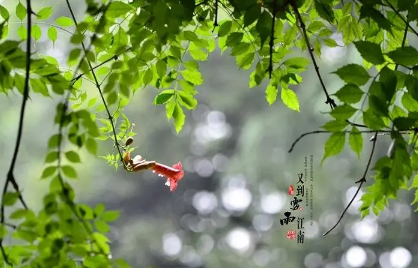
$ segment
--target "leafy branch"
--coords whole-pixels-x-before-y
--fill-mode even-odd
[[[77,76],[76,75],[82,64],[87,55],[87,51],[91,48],[84,50],[84,56],[80,60],[74,72],[73,78],[70,82],[70,87],[67,91],[64,102],[62,105],[61,116],[59,124],[58,137],[58,161],[57,165],[58,169],[58,173],[57,177],[62,189],[62,193],[64,198],[64,202],[68,205],[75,217],[79,220],[83,227],[90,237],[91,241],[95,242],[98,249],[101,254],[105,256],[105,250],[101,246],[96,240],[90,226],[88,224],[83,218],[80,213],[77,209],[76,205],[72,199],[71,194],[71,190],[70,186],[65,183],[61,173],[62,165],[62,146],[63,130],[65,122],[68,118],[67,112],[69,104],[69,100],[74,84],[80,79],[81,79],[84,73]],[[67,1],[71,14],[74,16],[69,2]],[[91,39],[90,46],[91,46],[96,35],[93,35]],[[113,59],[113,57],[105,62],[107,62]],[[101,19],[104,20],[104,13]],[[94,68],[90,68],[92,72]],[[73,17],[74,21],[76,19]],[[76,21],[73,22],[76,24]],[[100,64],[103,65],[104,63]]]
[[[371,162],[375,149],[379,132],[383,132],[381,131],[376,131],[375,133],[370,140],[371,141],[373,142],[372,148],[365,171],[361,179],[355,182],[357,183],[355,184],[359,183],[359,185],[356,191],[356,192],[341,214],[338,220],[328,231],[323,234],[323,236],[325,236],[335,229],[341,221],[343,218],[345,214],[359,193],[360,190],[362,186],[366,181],[366,176],[370,166]],[[402,42],[401,47],[405,46],[408,29],[410,26],[408,22],[404,21],[405,22],[405,26],[403,38]],[[394,146],[396,141],[394,140],[393,140],[389,148],[388,154],[393,154]],[[400,64],[396,64],[395,69],[396,70],[398,69],[399,65]],[[375,77],[374,80],[380,75],[380,71]],[[401,131],[398,130],[399,133],[406,134]],[[407,131],[411,131],[413,130],[409,130]],[[401,14],[396,13],[399,15]]]
[[[86,59],[89,67],[94,79],[94,81],[98,90],[104,106],[106,111],[108,115],[108,119],[111,125],[115,141],[116,146],[120,157],[120,161],[121,161],[125,169],[127,169],[123,161],[123,157],[118,140],[113,118],[110,112],[107,104],[105,100],[99,83],[93,67],[89,59],[87,57]],[[78,25],[78,24],[71,6],[69,2],[69,0],[66,0],[66,3],[69,10],[72,18],[76,26]],[[80,42],[85,55],[88,53],[88,49],[85,48],[84,42]],[[104,15],[109,6],[109,4],[108,4],[103,11],[102,18],[104,18]],[[91,41],[90,45],[91,45],[96,37],[96,34],[94,34]],[[112,59],[116,58],[114,56]]]

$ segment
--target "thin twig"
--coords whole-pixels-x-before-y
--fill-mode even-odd
[[[273,69],[273,52],[274,44],[275,26],[275,21],[276,9],[277,9],[276,5],[276,1],[274,1],[273,4],[273,9],[272,13],[273,13],[272,21],[270,38],[269,47],[269,68],[268,66],[269,80],[270,78],[271,80],[274,67]]]
[[[17,137],[14,151],[10,166],[4,186],[2,196],[3,197],[7,192],[8,186],[10,182],[14,189],[19,196],[19,199],[25,209],[29,209],[28,208],[20,192],[18,184],[15,179],[14,174],[14,168],[16,164],[18,154],[21,142],[23,130],[23,124],[25,112],[27,101],[29,97],[29,81],[30,77],[31,55],[31,35],[32,11],[31,4],[30,0],[27,0],[27,8],[26,6],[27,14],[27,31],[28,37],[26,43],[26,69],[24,87],[23,96],[20,114]],[[0,242],[0,248],[2,253],[4,257],[4,260],[7,264],[12,266],[4,249],[2,244],[3,240],[1,237]],[[4,224],[4,203],[2,198],[0,208],[1,212],[1,224]]]
[[[313,51],[310,44],[309,37],[308,37],[305,25],[299,11],[294,3],[292,3],[292,5],[293,9],[298,21],[299,21],[300,28],[304,37],[307,48],[315,69],[318,78],[320,82],[322,88],[325,94],[327,99],[325,103],[330,105],[331,109],[334,109],[336,106],[335,102],[330,96],[327,90],[321,75],[319,71],[319,68],[313,54]]]
[[[293,150],[295,146],[300,140],[306,136],[314,134],[327,133],[339,133],[337,132],[344,133],[351,133],[353,132],[348,130],[342,131],[333,131],[321,130],[317,130],[315,131],[307,132],[302,134],[292,143],[291,147],[288,152],[291,153]],[[380,130],[376,132],[380,133],[377,135],[384,135],[391,132],[391,130]],[[373,130],[363,130],[358,132],[362,133],[374,133],[377,131]],[[403,130],[398,132],[401,134],[408,134],[407,129],[406,131]]]
[[[326,104],[329,104],[332,110],[337,107],[337,106],[334,100],[330,96],[325,85],[325,84],[319,71],[319,67],[316,61],[315,57],[313,53],[313,49],[310,44],[309,38],[307,34],[305,23],[304,23],[301,15],[295,3],[291,3],[293,9],[296,16],[297,21],[299,21],[300,29],[301,30],[304,37],[305,42],[307,46],[308,51],[318,78],[320,82],[322,88],[326,96]],[[364,128],[367,128],[367,126],[360,124],[354,123],[348,120],[344,120],[348,123],[353,126]]]
[[[367,163],[366,168],[361,179],[355,182],[360,184],[359,185],[356,192],[340,216],[338,220],[334,225],[334,226],[324,233],[323,236],[325,236],[335,229],[341,221],[349,208],[352,204],[359,193],[362,186],[366,181],[366,176],[368,171],[370,167],[371,161],[374,154],[375,149],[377,140],[378,132],[377,130],[375,134],[376,138],[373,141],[372,149]]]
[[[418,33],[409,23],[399,12],[389,1],[385,1],[388,5],[396,14],[405,24],[407,28],[409,28],[417,37],[418,35]]]
[[[120,157],[120,161],[121,161],[125,169],[126,169],[126,167],[123,161],[123,156],[118,142],[117,135],[115,127],[113,120],[113,118],[110,112],[107,104],[105,100],[101,89],[100,84],[95,73],[92,65],[89,59],[87,57],[86,59],[89,67],[94,79],[96,86],[98,90],[104,106],[106,111],[108,115],[108,119],[111,124],[114,137],[117,149]],[[71,6],[69,2],[69,0],[66,0],[67,6],[68,7],[73,20],[76,26],[78,25],[78,24]],[[81,43],[81,44],[85,54],[87,54],[87,50],[84,44],[84,42]]]
[[[218,9],[219,5],[218,0],[215,0],[215,14],[214,23],[214,27],[212,31],[213,32],[218,25],[218,11],[219,13]]]
[[[93,71],[94,70],[113,60],[117,60],[119,56],[119,55],[114,54],[116,55],[114,55],[110,58],[97,65],[93,67]],[[72,79],[71,82],[73,82],[80,79],[81,78],[88,73],[82,73]],[[128,52],[131,48],[128,48],[124,53]]]

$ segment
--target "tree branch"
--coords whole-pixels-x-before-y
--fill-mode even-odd
[[[396,14],[405,24],[407,29],[408,27],[418,38],[418,33],[409,23],[399,12],[390,2],[386,0],[387,1],[385,1],[388,5]]]
[[[23,130],[23,124],[25,112],[27,101],[29,97],[29,81],[30,77],[31,55],[31,32],[32,14],[31,1],[27,0],[27,31],[28,37],[26,43],[26,66],[23,96],[20,114],[17,137],[15,147],[10,166],[4,186],[2,194],[2,199],[0,207],[1,212],[1,224],[4,224],[5,219],[4,214],[4,207],[3,198],[7,191],[9,183],[11,183],[14,189],[19,196],[19,199],[25,209],[29,209],[28,208],[20,192],[18,184],[15,179],[14,175],[14,171],[21,142]],[[7,264],[12,265],[8,259],[2,244],[3,240],[4,239],[0,239],[0,248],[3,255],[4,256],[4,260]]]
[[[288,152],[291,153],[293,150],[295,146],[300,140],[306,136],[314,134],[327,133],[334,133],[339,132],[348,133],[352,133],[352,131],[344,130],[346,131],[333,131],[321,130],[317,130],[315,131],[307,132],[302,134],[292,143],[291,147]],[[380,131],[372,130],[364,130],[362,131],[358,131],[361,133],[378,133],[373,136],[374,137],[380,135],[387,135],[393,130],[378,130]],[[411,130],[399,130],[397,131],[401,134],[409,134],[410,131],[413,131]],[[370,139],[370,141],[373,141],[373,139]]]
[[[337,106],[334,101],[330,96],[327,90],[321,75],[319,71],[319,68],[313,54],[313,50],[310,44],[309,38],[307,34],[306,28],[302,18],[295,4],[296,3],[292,3],[292,7],[296,16],[297,21],[299,21],[299,27],[302,32],[307,48],[316,72],[318,78],[320,82],[322,88],[325,94],[327,99],[325,103],[330,105],[331,109],[333,109]]]
[[[306,28],[301,15],[299,11],[294,2],[291,3],[291,4],[295,14],[296,15],[296,19],[299,23],[299,28],[301,31],[305,41],[311,59],[314,66],[315,71],[320,82],[322,88],[326,96],[326,101],[325,103],[330,105],[331,109],[333,109],[337,107],[336,103],[335,103],[334,99],[331,98],[328,92],[319,70],[313,51],[314,51],[310,44],[309,38],[307,34]],[[354,123],[348,120],[344,120],[348,123],[353,126],[365,128],[367,128],[367,126],[360,124]]]
[[[368,170],[369,170],[372,158],[373,157],[376,145],[378,133],[378,131],[376,131],[375,136],[376,137],[373,141],[372,149],[367,163],[366,168],[361,179],[355,182],[360,184],[359,185],[356,192],[344,210],[340,216],[338,220],[334,225],[334,226],[324,233],[323,236],[325,236],[335,229],[341,221],[347,211],[352,204],[359,193],[360,190],[362,186],[366,181],[366,177]]]

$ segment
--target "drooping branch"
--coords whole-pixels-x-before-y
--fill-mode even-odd
[[[369,141],[373,142],[372,148],[365,171],[361,179],[355,182],[357,183],[355,184],[359,183],[359,185],[356,192],[340,216],[338,220],[334,225],[333,227],[323,234],[323,236],[325,236],[335,229],[341,221],[347,211],[352,204],[356,197],[357,197],[362,186],[366,181],[366,176],[368,171],[370,167],[371,161],[375,150],[377,139],[379,135],[379,132],[383,132],[381,131],[376,131],[375,133]],[[408,29],[410,27],[408,22],[405,21],[405,27],[404,34],[402,42],[401,47],[405,46]],[[390,145],[388,153],[393,153],[394,146],[396,141],[392,141],[391,145]],[[399,66],[400,65],[396,65],[395,70],[397,70]],[[401,132],[403,132],[404,131],[399,131],[399,133],[406,134]],[[380,74],[380,71],[379,73],[375,78]]]

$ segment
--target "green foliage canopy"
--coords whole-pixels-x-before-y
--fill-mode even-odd
[[[322,127],[330,136],[325,145],[324,160],[341,152],[345,147],[347,135],[350,148],[359,156],[363,150],[363,133],[374,133],[372,150],[362,178],[358,181],[360,189],[368,178],[367,174],[370,168],[376,173],[362,198],[363,203],[360,209],[363,218],[371,212],[377,214],[384,209],[390,199],[396,199],[399,189],[417,190],[418,178],[413,176],[418,169],[418,156],[415,145],[418,122],[418,51],[408,43],[408,36],[418,36],[418,32],[412,26],[418,19],[418,5],[415,0],[364,0],[346,1],[324,0],[172,0],[99,1],[86,0],[87,8],[83,20],[75,19],[72,0],[65,0],[69,15],[53,18],[54,6],[32,7],[30,0],[8,7],[0,5],[0,76],[0,92],[6,95],[13,91],[19,92],[23,97],[16,147],[7,177],[1,204],[0,239],[11,232],[14,238],[23,242],[6,246],[0,240],[1,258],[8,266],[35,267],[76,267],[82,263],[83,267],[130,267],[124,260],[108,258],[111,252],[106,235],[109,231],[107,223],[118,219],[118,211],[107,211],[102,203],[93,208],[75,201],[75,194],[69,181],[79,178],[74,164],[83,162],[75,148],[84,148],[93,155],[97,155],[99,142],[112,139],[118,149],[116,154],[110,153],[104,157],[115,169],[122,165],[123,151],[134,149],[122,146],[127,136],[135,136],[129,118],[122,113],[138,89],[156,90],[154,104],[165,107],[167,119],[172,120],[176,131],[180,133],[189,110],[197,108],[197,87],[205,83],[198,63],[206,60],[217,47],[235,57],[238,69],[250,70],[248,86],[252,88],[268,80],[265,96],[269,105],[275,104],[279,91],[282,103],[294,111],[300,111],[299,99],[292,87],[303,84],[301,73],[310,68],[314,68],[320,82],[332,119]],[[34,93],[46,97],[61,97],[62,101],[56,107],[54,121],[59,130],[51,135],[45,159],[45,167],[39,178],[50,180],[50,191],[44,198],[44,208],[36,214],[25,202],[14,175],[21,140],[26,101]],[[350,63],[333,71],[346,84],[335,93],[329,93],[317,64],[323,46],[332,47],[342,46],[335,40],[335,32],[342,36],[343,46],[354,46],[363,58],[363,65]],[[67,66],[61,66],[54,57],[31,52],[31,47],[45,35],[54,46],[61,34],[70,34],[71,49],[68,54]],[[393,145],[388,155],[380,158],[372,168],[371,161],[378,137],[382,134],[391,134]],[[98,90],[98,97],[89,95],[82,84],[90,80]],[[13,19],[22,21],[16,32],[18,40],[13,39],[9,29]],[[6,220],[4,208],[14,206],[19,201],[24,208],[15,208]],[[71,148],[64,149],[64,142],[69,142]],[[48,25],[48,29],[43,31],[41,25]],[[418,202],[418,193],[414,202]]]

